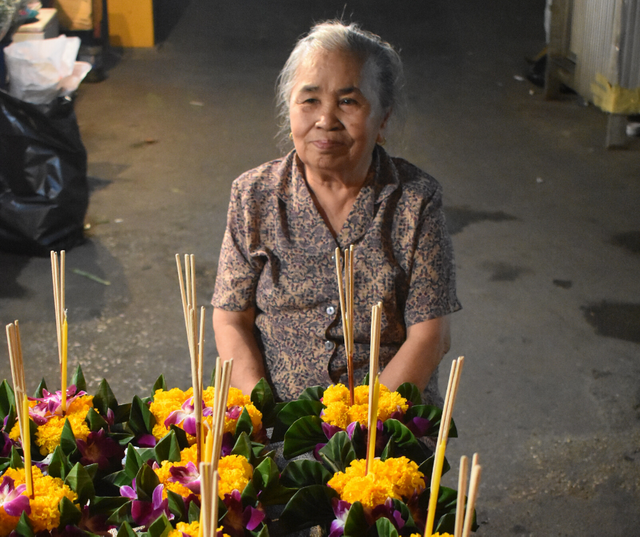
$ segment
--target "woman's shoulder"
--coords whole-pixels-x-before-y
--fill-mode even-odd
[[[430,199],[434,197],[441,197],[442,193],[442,187],[438,180],[422,169],[403,158],[399,157],[388,157],[390,172],[394,175],[403,194],[404,195],[414,196],[425,199]]]
[[[284,183],[286,183],[291,174],[292,165],[293,159],[291,153],[286,156],[266,162],[254,168],[243,173],[233,181],[233,189],[246,194],[252,193],[255,194],[259,193],[266,194],[270,192],[276,195],[282,188]]]

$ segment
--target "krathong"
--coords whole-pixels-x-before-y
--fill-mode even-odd
[[[42,474],[39,468],[34,466],[32,469],[34,481],[34,497],[28,500],[28,509],[22,510],[33,532],[50,531],[57,528],[60,523],[60,502],[65,498],[73,503],[77,498],[77,494],[67,485],[61,479]],[[6,536],[16,529],[20,520],[20,516],[11,516],[4,506],[0,511],[0,536]],[[4,474],[4,479],[12,479],[16,489],[25,484],[25,470],[8,468]]]
[[[70,386],[67,391],[68,396],[66,413],[62,413],[60,390],[52,394],[43,389],[43,397],[30,398],[29,405],[29,417],[37,424],[36,443],[42,456],[45,456],[53,452],[60,442],[65,423],[68,419],[75,438],[86,441],[90,433],[89,427],[86,421],[89,410],[93,408],[93,396],[88,395],[83,391],[79,391],[76,395],[76,386]],[[10,434],[12,440],[16,441],[21,436],[17,422]]]
[[[173,388],[169,390],[157,389],[149,408],[155,419],[155,424],[152,431],[153,436],[158,440],[165,436],[170,430],[172,424],[186,431],[191,444],[195,442],[195,422],[192,387],[184,391],[177,388]],[[241,390],[231,387],[227,400],[227,410],[225,416],[224,432],[234,436],[236,432],[237,423],[245,408],[253,428],[252,437],[257,440],[264,439],[265,434],[262,427],[262,414],[251,401],[250,396],[244,395]],[[213,407],[215,396],[215,388],[211,386],[203,390],[203,414],[205,423],[209,426],[211,425],[211,411]]]

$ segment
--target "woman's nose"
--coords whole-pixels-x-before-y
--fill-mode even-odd
[[[337,116],[337,107],[331,104],[327,104],[322,107],[319,111],[319,116],[316,122],[315,127],[327,130],[333,130],[339,127],[341,124]]]

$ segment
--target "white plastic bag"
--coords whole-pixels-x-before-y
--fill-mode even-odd
[[[62,35],[56,38],[41,40],[30,40],[11,44],[4,49],[6,67],[9,78],[9,93],[16,98],[35,104],[47,104],[60,96],[68,95],[75,91],[92,66],[87,62],[76,62],[81,38]]]

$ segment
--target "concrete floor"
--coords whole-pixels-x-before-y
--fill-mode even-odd
[[[640,139],[633,139],[627,151],[604,149],[606,115],[572,95],[554,103],[545,101],[540,89],[515,77],[526,73],[526,61],[544,46],[543,1],[501,0],[492,3],[429,1],[289,1],[220,3],[192,0],[166,41],[153,50],[123,52],[103,83],[82,85],[76,107],[81,132],[89,155],[90,195],[88,242],[68,252],[67,303],[69,309],[71,362],[81,364],[92,389],[105,376],[123,401],[148,392],[160,372],[174,385],[188,387],[190,372],[174,256],[190,252],[196,255],[198,301],[209,308],[231,181],[243,171],[279,155],[274,142],[273,84],[296,37],[317,20],[344,14],[401,48],[407,73],[410,116],[403,131],[390,137],[389,149],[425,169],[441,181],[457,258],[459,295],[465,308],[453,317],[453,349],[445,359],[441,383],[445,383],[451,359],[464,354],[466,363],[454,415],[461,435],[447,450],[455,470],[443,482],[454,487],[458,456],[478,452],[484,469],[478,504],[479,536],[640,536],[640,212]],[[20,319],[28,386],[35,386],[43,374],[55,387],[57,362],[49,260],[0,253],[0,319],[5,323]],[[205,369],[210,370],[216,353],[209,322]],[[0,347],[0,375],[10,378],[5,346]],[[73,272],[77,268],[110,281],[106,286]]]

